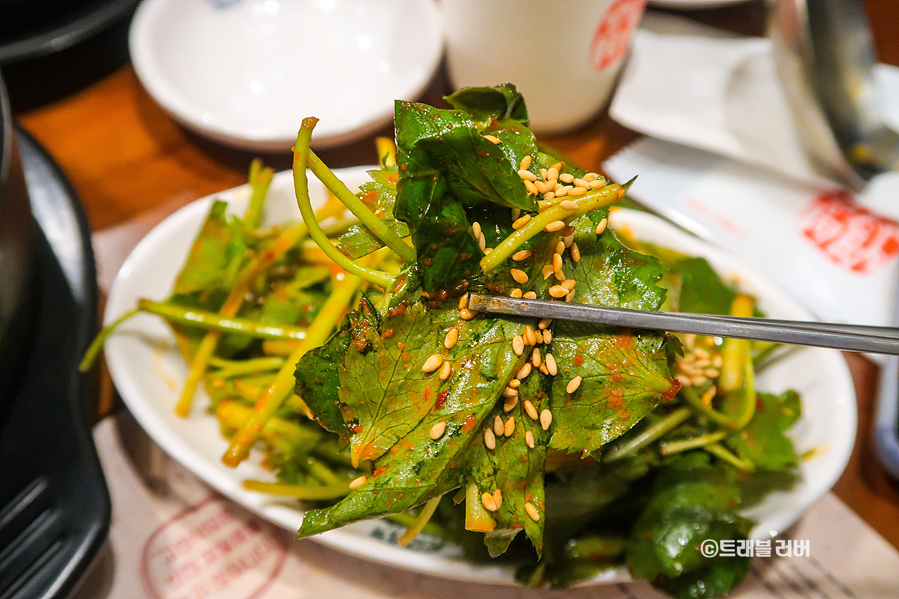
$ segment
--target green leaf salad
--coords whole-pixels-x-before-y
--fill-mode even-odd
[[[142,302],[140,309],[160,314],[172,323],[192,372],[178,409],[185,413],[196,384],[203,382],[231,446],[222,460],[236,466],[254,445],[262,447],[279,482],[247,481],[250,488],[293,496],[309,507],[298,536],[307,537],[365,519],[388,517],[409,527],[399,542],[406,544],[422,531],[463,546],[472,560],[496,559],[517,565],[521,584],[567,586],[620,564],[675,598],[720,597],[738,585],[748,571],[749,557],[705,557],[699,549],[702,540],[746,540],[753,523],[740,515],[744,496],[793,477],[798,458],[786,432],[801,414],[796,392],[773,395],[755,391],[755,362],[773,347],[749,342],[473,313],[467,306],[467,293],[476,292],[649,310],[674,310],[741,315],[759,314],[753,300],[721,279],[705,260],[635,242],[607,227],[609,206],[623,197],[627,188],[569,163],[541,146],[529,129],[525,101],[512,85],[463,89],[446,98],[450,109],[397,101],[395,146],[381,145],[383,161],[357,195],[349,191],[308,148],[316,118],[305,119],[295,147],[294,177],[303,224],[265,231],[257,226],[266,183],[253,173],[254,202],[242,220],[215,203],[167,303]],[[308,168],[335,196],[315,213],[309,201]]]

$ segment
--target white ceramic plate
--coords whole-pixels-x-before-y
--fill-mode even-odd
[[[125,323],[106,343],[106,357],[114,382],[127,406],[144,428],[166,451],[215,489],[261,516],[293,532],[301,525],[302,512],[291,503],[242,489],[241,481],[248,478],[271,479],[271,473],[259,467],[257,455],[232,471],[218,460],[228,445],[222,437],[216,420],[204,412],[210,401],[203,391],[198,393],[190,416],[184,420],[175,416],[173,409],[187,370],[167,326],[157,317],[142,314]],[[853,444],[856,424],[855,394],[850,375],[841,355],[836,351],[804,348],[762,373],[757,388],[776,393],[792,387],[802,392],[804,414],[791,432],[800,454],[813,449],[813,456],[802,464],[803,481],[790,492],[777,492],[747,514],[759,522],[754,534],[767,538],[769,530],[783,531],[830,489],[844,468]],[[235,210],[241,213],[248,195],[246,186],[194,202],[171,216],[144,238],[125,262],[109,294],[105,317],[107,324],[136,305],[138,298],[165,299],[214,198],[230,199]],[[316,537],[319,541],[365,559],[442,577],[486,583],[514,584],[512,568],[466,563],[459,548],[421,537],[407,550],[391,542],[403,531],[385,520],[357,524]],[[612,217],[613,226],[642,238],[693,255],[706,257],[720,273],[739,282],[742,288],[760,298],[762,310],[777,318],[810,319],[810,314],[746,265],[651,215],[620,209]],[[265,220],[272,223],[298,219],[290,172],[276,175],[266,206]],[[367,179],[364,167],[336,171],[351,188]],[[591,583],[629,580],[624,568],[606,572]],[[311,194],[313,201],[324,201],[325,189],[312,178]]]
[[[301,119],[311,115],[321,119],[313,139],[315,148],[344,143],[368,134],[391,121],[395,98],[415,98],[425,89],[439,63],[444,41],[433,0],[144,0],[137,11],[131,27],[129,43],[134,68],[143,86],[165,110],[185,126],[219,141],[257,151],[286,150],[293,145]]]
[[[747,2],[749,0],[649,0],[649,5],[660,8],[681,9],[687,9],[691,10],[698,9],[709,9],[722,7],[728,5]]]

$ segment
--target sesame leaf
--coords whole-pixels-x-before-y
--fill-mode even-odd
[[[786,429],[792,426],[799,416],[801,411],[799,396],[795,391],[789,390],[780,395],[759,393],[757,397],[757,409],[749,425],[735,435],[726,439],[725,444],[736,452],[739,457],[750,461],[759,469],[771,471],[782,471],[792,469],[797,463],[797,456],[792,442],[785,434]],[[728,395],[724,401],[732,400]]]
[[[515,425],[510,435],[496,436],[496,448],[491,451],[481,445],[472,462],[470,480],[478,484],[478,495],[500,491],[502,499],[498,510],[491,513],[496,523],[495,528],[485,534],[485,543],[491,556],[495,557],[505,552],[516,535],[523,530],[535,547],[538,557],[542,554],[545,518],[544,477],[545,462],[549,433],[540,426],[539,413],[548,406],[548,380],[538,372],[526,378],[519,388],[519,400],[512,410],[506,411],[502,402],[498,403],[484,424],[489,427],[497,417],[506,425],[511,418]],[[530,503],[539,518],[535,522],[525,506]],[[530,416],[525,406],[525,400],[535,407]],[[528,444],[529,432],[533,447]],[[537,413],[538,419],[531,418]]]
[[[400,237],[405,237],[409,235],[408,227],[394,218],[394,208],[396,199],[398,174],[396,168],[367,171],[372,180],[362,184],[357,195],[366,207]],[[362,224],[351,225],[339,238],[337,246],[341,252],[353,259],[364,256],[383,247],[384,243]]]
[[[590,453],[624,433],[656,407],[664,394],[672,388],[664,335],[657,333],[588,325],[557,320],[552,326],[553,334],[552,351],[558,370],[552,385],[553,435],[550,445],[553,449]],[[575,235],[582,257],[577,263],[568,259],[563,267],[567,277],[577,280],[575,300],[582,303],[649,310],[657,310],[664,300],[664,291],[655,285],[664,273],[657,259],[624,248],[610,229],[597,236],[589,219],[581,219]],[[576,377],[581,377],[579,386],[572,382]]]
[[[307,513],[299,535],[308,536],[362,519],[401,512],[462,485],[467,480],[473,456],[483,444],[483,425],[496,404],[502,390],[523,362],[511,348],[510,338],[522,326],[519,322],[482,318],[460,322],[455,311],[432,310],[425,313],[420,306],[408,309],[405,314],[385,318],[376,337],[364,353],[349,344],[337,370],[340,406],[345,425],[351,430],[350,443],[354,459],[374,459],[375,475],[333,507]],[[440,350],[447,330],[456,326],[460,332],[459,343],[445,353],[454,366],[453,375],[445,381],[440,380],[437,372],[423,373],[421,367],[428,355]],[[436,439],[431,438],[432,427],[439,422],[445,423],[445,432]],[[410,360],[404,360],[402,353],[408,353]],[[315,413],[318,404],[309,406]]]
[[[206,296],[219,296],[222,302],[233,284],[239,270],[247,255],[247,244],[244,238],[243,225],[239,218],[226,214],[227,202],[215,200],[192,246],[185,263],[175,282],[173,296],[196,294],[202,294]]]

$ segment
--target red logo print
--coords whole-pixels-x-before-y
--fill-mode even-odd
[[[286,559],[286,541],[284,535],[272,525],[246,514],[222,499],[211,497],[177,515],[154,532],[144,545],[141,566],[141,577],[147,596],[151,599],[255,599],[263,595],[280,571]]]
[[[647,0],[615,0],[603,16],[597,28],[590,46],[589,61],[597,70],[601,71],[615,64],[623,58],[627,51],[631,35],[644,10]]]
[[[868,274],[884,266],[899,254],[899,223],[876,215],[856,204],[851,195],[842,191],[821,194],[805,210],[802,233],[833,262],[857,273]]]

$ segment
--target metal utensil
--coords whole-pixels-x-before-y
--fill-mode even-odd
[[[769,36],[773,42],[775,65],[798,127],[801,142],[811,162],[823,174],[854,189],[861,189],[868,180],[878,173],[899,168],[899,134],[886,126],[881,115],[873,70],[876,63],[870,31],[862,2],[855,0],[769,0]]]
[[[765,319],[663,312],[654,312],[571,303],[471,294],[469,302],[469,310],[510,315],[571,320],[589,323],[743,339],[832,348],[851,351],[899,355],[899,329],[895,328]]]

